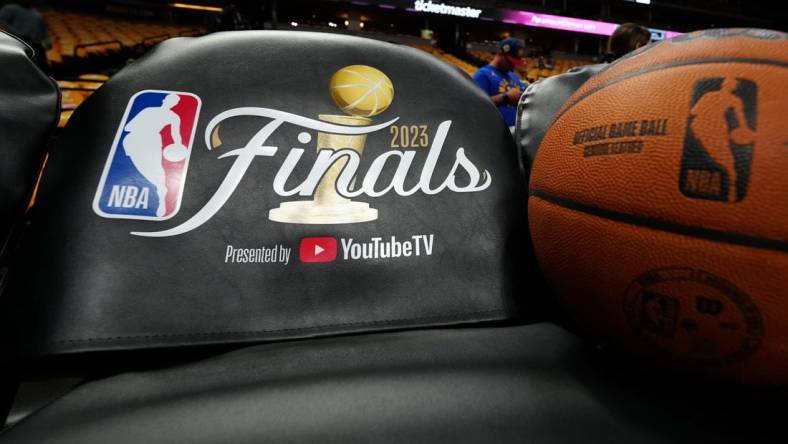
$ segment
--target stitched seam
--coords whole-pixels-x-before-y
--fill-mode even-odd
[[[504,310],[497,309],[493,310],[480,311],[447,315],[423,317],[403,318],[375,321],[332,324],[320,326],[279,329],[270,329],[246,331],[199,332],[195,333],[183,333],[140,335],[122,336],[95,338],[67,339],[52,341],[48,343],[61,344],[87,343],[117,341],[119,340],[146,339],[186,338],[199,337],[244,336],[248,336],[263,333],[292,332],[318,330],[335,327],[360,326],[367,326],[391,324],[400,322],[424,320],[439,320],[444,319],[448,320],[464,316],[490,314],[498,313],[503,314]]]

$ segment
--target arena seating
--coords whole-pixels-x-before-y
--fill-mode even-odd
[[[420,45],[409,45],[413,47],[429,53],[442,60],[461,69],[464,72],[471,76],[475,73],[478,67],[455,56],[447,53],[438,48],[428,44],[424,44]]]
[[[202,29],[185,26],[134,21],[105,16],[50,9],[42,9],[42,13],[49,29],[52,41],[52,47],[47,54],[49,60],[52,65],[58,65],[68,58],[84,58],[95,55],[105,55],[118,52],[125,48],[131,48],[138,44],[151,45],[167,38],[184,35],[194,35],[205,33]]]
[[[41,12],[47,23],[52,41],[52,47],[46,54],[55,74],[64,71],[71,73],[120,63],[128,56],[139,56],[132,50],[140,45],[145,49],[171,37],[202,35],[206,30],[197,27],[135,21],[102,15],[95,15],[55,9],[42,9]],[[58,126],[63,127],[75,109],[95,90],[109,78],[105,74],[81,74],[76,77],[56,74],[57,82],[62,92],[60,121]],[[116,57],[104,64],[88,63],[87,59],[106,59],[110,56]]]
[[[58,127],[63,128],[76,108],[89,96],[105,82],[110,78],[102,74],[82,74],[76,79],[70,80],[58,79],[57,84],[61,92],[61,112]]]

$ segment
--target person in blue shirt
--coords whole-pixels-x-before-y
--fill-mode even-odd
[[[522,40],[510,37],[503,40],[499,43],[499,51],[488,65],[483,66],[474,74],[473,79],[478,86],[488,94],[493,102],[498,108],[507,126],[513,128],[515,124],[517,104],[527,84],[521,80],[515,72],[514,68],[523,64],[524,46]]]

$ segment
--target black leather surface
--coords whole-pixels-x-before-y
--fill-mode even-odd
[[[0,255],[9,231],[24,209],[39,166],[43,158],[47,142],[58,118],[59,100],[57,89],[53,81],[37,68],[32,59],[32,50],[20,41],[0,30]]]
[[[141,443],[384,442],[674,443],[679,442],[784,442],[781,420],[786,393],[743,391],[728,387],[706,386],[651,368],[615,360],[598,350],[586,350],[575,337],[548,323],[517,327],[442,329],[307,340],[250,347],[197,363],[166,370],[124,374],[84,384],[0,436],[0,443]]]
[[[566,101],[584,82],[607,66],[607,64],[597,64],[578,67],[560,75],[552,76],[533,83],[528,87],[522,96],[518,105],[517,120],[515,132],[515,138],[524,168],[529,171],[540,144],[554,117]]]
[[[530,293],[517,286],[536,270],[513,272],[526,250],[523,240],[525,185],[518,172],[513,140],[487,97],[456,69],[416,49],[353,37],[301,32],[241,32],[168,40],[111,79],[75,112],[52,154],[39,196],[36,218],[21,248],[24,255],[9,272],[8,290],[0,305],[2,348],[25,355],[269,340],[335,333],[495,320],[515,316]],[[309,200],[311,196],[281,196],[274,193],[273,180],[293,146],[306,150],[285,187],[290,190],[306,177],[316,157],[317,131],[286,122],[263,143],[278,150],[273,156],[256,156],[245,174],[234,174],[240,183],[218,212],[194,230],[168,237],[140,237],[131,232],[157,232],[182,225],[207,204],[237,160],[230,153],[246,144],[272,118],[242,115],[222,121],[219,130],[221,145],[209,150],[209,122],[222,112],[241,107],[264,107],[315,119],[321,114],[342,114],[329,95],[329,79],[341,68],[359,63],[382,70],[393,82],[394,98],[390,108],[372,119],[373,125],[399,118],[393,125],[424,126],[431,146],[441,147],[437,136],[440,125],[449,128],[434,170],[425,166],[430,147],[394,147],[389,126],[368,135],[356,182],[359,186],[375,158],[392,151],[413,153],[414,160],[403,181],[408,191],[421,181],[423,188],[406,197],[392,191],[377,197],[366,195],[352,198],[379,210],[377,221],[329,225],[282,223],[269,220],[269,211],[286,201]],[[102,218],[92,207],[107,159],[130,99],[144,89],[192,93],[202,99],[180,209],[174,217],[166,221]],[[372,238],[407,240],[419,235],[432,236],[432,253],[409,257],[344,260],[343,241],[370,242]],[[291,248],[289,263],[226,263],[226,247],[249,248],[277,246]],[[317,235],[337,238],[338,259],[328,263],[302,263],[299,258],[299,240]],[[395,172],[398,156],[387,160],[375,191],[384,190]],[[437,189],[445,182],[459,188],[427,193],[424,188]],[[468,187],[488,180],[490,187],[471,192]],[[469,160],[455,168],[455,158],[463,153]],[[298,140],[303,131],[311,136],[309,143]]]

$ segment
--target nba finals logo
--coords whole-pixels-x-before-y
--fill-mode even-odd
[[[749,180],[755,136],[757,111],[757,85],[751,80],[725,77],[701,79],[695,84],[685,137],[679,182],[680,191],[687,197],[727,202],[739,202],[746,196]]]
[[[201,99],[192,94],[179,92],[146,90],[135,94],[130,100],[118,129],[100,180],[93,204],[94,211],[102,217],[150,220],[165,220],[175,216],[180,206]]]
[[[246,106],[227,110],[213,117],[204,130],[204,141],[209,151],[218,152],[217,160],[232,162],[218,188],[199,210],[177,226],[159,231],[131,232],[132,236],[169,237],[189,232],[203,225],[223,208],[255,160],[276,157],[281,147],[271,145],[268,140],[284,123],[301,128],[296,138],[300,145],[315,144],[316,157],[308,156],[305,147],[290,146],[271,183],[275,195],[289,198],[300,195],[301,200],[288,200],[269,210],[268,220],[290,224],[344,224],[374,221],[379,217],[378,210],[362,200],[379,197],[389,193],[407,197],[419,192],[429,196],[448,191],[459,193],[481,192],[490,186],[492,178],[489,172],[476,166],[466,155],[465,148],[459,146],[454,152],[444,153],[444,147],[453,121],[447,120],[438,123],[430,144],[425,124],[422,149],[387,149],[376,153],[364,171],[360,167],[368,135],[388,128],[398,121],[398,116],[377,124],[371,120],[388,109],[395,96],[391,80],[380,70],[366,65],[350,65],[335,71],[327,87],[333,102],[345,115],[321,114],[316,119],[270,108]],[[199,100],[195,95],[162,91],[143,91],[132,98],[120,127],[101,180],[94,204],[95,211],[101,216],[161,220],[174,216],[179,206],[192,142],[191,136],[199,109]],[[267,119],[243,146],[227,146],[220,137],[223,122],[238,117],[254,117]],[[439,158],[453,156],[452,166],[441,180],[433,180]],[[290,177],[302,163],[311,163],[307,177],[299,182]],[[424,156],[423,161],[414,165],[417,156]],[[386,168],[393,170],[393,175],[384,174]]]

